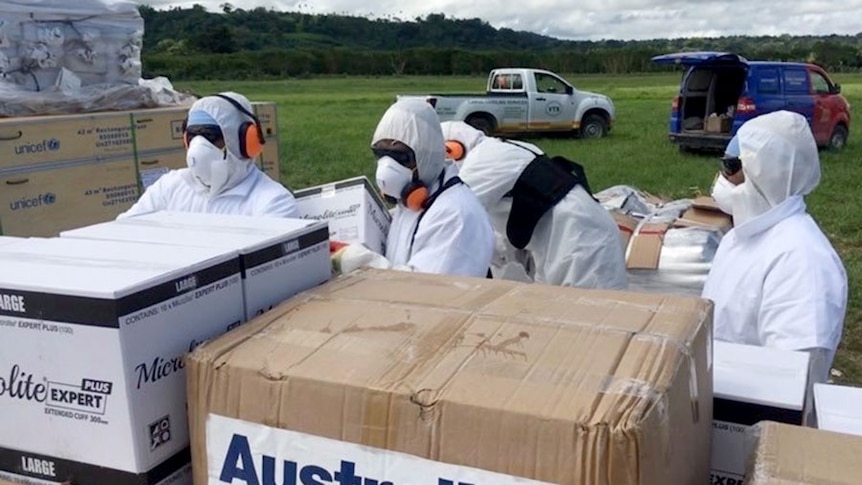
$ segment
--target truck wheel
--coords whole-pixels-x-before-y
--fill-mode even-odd
[[[605,121],[600,115],[594,114],[588,114],[582,119],[580,130],[581,137],[589,139],[598,138],[605,136],[607,129]]]
[[[831,135],[829,142],[829,148],[834,150],[838,150],[842,149],[845,145],[849,134],[847,128],[843,125],[838,124],[834,129]]]
[[[487,136],[492,136],[494,132],[494,128],[493,123],[488,118],[481,116],[475,116],[467,119],[466,123],[475,128],[483,132]]]

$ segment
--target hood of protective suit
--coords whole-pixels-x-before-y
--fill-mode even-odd
[[[195,172],[193,177],[199,188],[207,192],[212,196],[217,195],[238,185],[255,168],[253,159],[243,157],[240,149],[239,128],[242,124],[253,120],[226,100],[213,96],[198,99],[191,107],[189,113],[200,111],[204,112],[216,122],[221,129],[225,143],[226,155],[220,162],[215,156],[216,152],[212,149],[194,153],[189,152],[187,159],[190,169]],[[226,92],[221,94],[232,98],[247,110],[253,113],[253,108],[246,96],[233,92]],[[219,164],[211,170],[209,164]],[[211,152],[213,156],[207,156],[206,152]],[[207,176],[211,173],[221,175]]]
[[[440,123],[445,142],[454,141],[460,143],[463,147],[465,156],[476,146],[484,140],[486,136],[483,132],[462,121],[449,121]],[[456,160],[456,163],[460,163],[460,160]]]
[[[444,169],[445,165],[445,150],[444,141],[439,119],[433,107],[423,100],[406,99],[398,101],[388,108],[379,123],[372,137],[372,146],[380,140],[391,139],[403,143],[412,149],[415,155],[419,179],[427,186],[433,186]]]
[[[806,118],[799,114],[787,111],[778,111],[757,117],[747,122],[738,130],[739,152],[745,181],[735,188],[732,202],[734,223],[740,225],[766,212],[791,197],[808,195],[820,182],[820,162],[816,143]]]

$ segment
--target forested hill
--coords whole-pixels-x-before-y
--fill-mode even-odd
[[[261,8],[245,10],[224,3],[220,12],[209,12],[201,6],[156,10],[147,6],[139,7],[145,22],[144,55],[145,75],[165,75],[178,79],[231,78],[258,78],[321,74],[480,74],[495,66],[521,64],[568,72],[624,73],[657,70],[648,60],[653,55],[684,50],[727,50],[758,59],[813,61],[835,71],[862,69],[862,32],[854,36],[804,36],[661,39],[645,41],[569,41],[511,29],[497,29],[480,19],[455,19],[439,13],[413,19],[359,17],[345,14],[311,14],[299,12],[282,12]]]

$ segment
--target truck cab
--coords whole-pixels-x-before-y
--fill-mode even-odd
[[[438,94],[421,96],[435,107],[441,121],[464,121],[489,135],[537,132],[558,132],[573,131],[586,138],[598,138],[606,135],[611,129],[616,114],[614,105],[610,98],[604,95],[579,90],[559,75],[546,70],[527,68],[501,68],[490,71],[487,81],[485,94]]]

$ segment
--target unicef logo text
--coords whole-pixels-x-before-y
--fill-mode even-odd
[[[13,211],[25,210],[46,205],[53,205],[56,201],[56,195],[52,193],[44,193],[37,196],[29,197],[26,196],[14,201],[10,202],[10,209]]]
[[[55,138],[43,140],[37,143],[24,143],[14,147],[15,154],[20,155],[33,154],[59,150],[61,145],[59,140]]]

